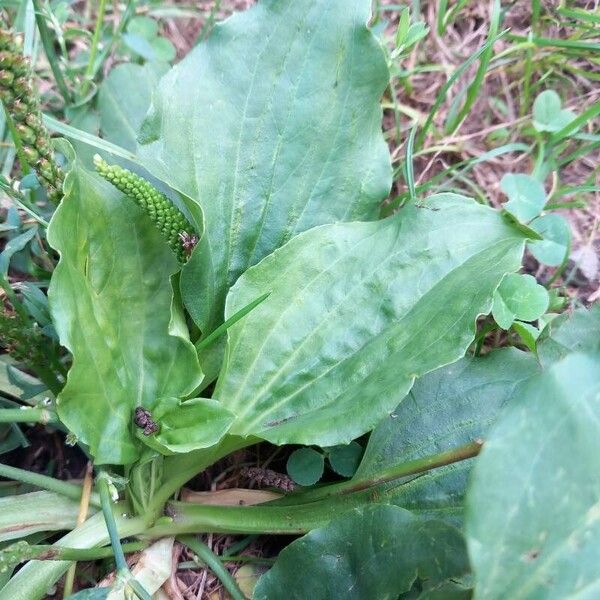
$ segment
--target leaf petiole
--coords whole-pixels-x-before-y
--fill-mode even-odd
[[[111,495],[111,479],[107,472],[103,470],[97,475],[97,485],[100,498],[101,506],[110,540],[116,565],[117,575],[141,600],[152,600],[152,598],[139,582],[132,575],[127,564],[123,548],[120,541],[120,537],[113,511]]]

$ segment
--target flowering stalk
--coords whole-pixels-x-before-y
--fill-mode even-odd
[[[164,195],[143,178],[117,165],[110,165],[97,154],[94,158],[94,164],[97,171],[101,176],[130,198],[143,209],[164,237],[181,263],[185,263],[197,241],[193,226],[190,223],[177,207]]]
[[[0,30],[0,99],[3,103],[8,117],[14,125],[14,131],[18,137],[22,152],[20,154],[31,168],[35,170],[45,188],[51,201],[58,202],[62,195],[63,174],[55,159],[50,135],[42,120],[39,99],[32,85],[29,61],[21,53],[15,37],[8,31]]]

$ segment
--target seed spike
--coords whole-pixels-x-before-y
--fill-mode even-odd
[[[142,177],[118,165],[110,165],[97,153],[94,157],[94,165],[99,175],[108,181],[142,208],[165,238],[180,262],[185,263],[189,256],[190,251],[189,246],[186,242],[189,236],[195,237],[193,227],[179,209],[163,194]]]

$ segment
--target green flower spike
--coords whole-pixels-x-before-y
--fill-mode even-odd
[[[31,168],[35,170],[48,193],[49,200],[57,203],[62,195],[63,174],[55,159],[49,132],[43,124],[39,100],[31,82],[31,71],[28,61],[21,53],[17,39],[10,32],[0,29],[0,98],[13,122],[22,145],[23,155]]]
[[[178,208],[164,195],[143,178],[117,165],[110,165],[98,155],[94,155],[94,165],[99,175],[108,181],[142,208],[165,238],[180,262],[185,263],[198,239],[194,232],[194,228]]]

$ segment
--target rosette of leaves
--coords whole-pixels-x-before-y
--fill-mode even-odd
[[[20,52],[18,42],[11,32],[0,29],[0,97],[7,113],[13,121],[15,132],[21,146],[22,155],[31,168],[35,170],[47,191],[50,201],[59,202],[62,192],[63,175],[56,161],[49,133],[43,123],[39,100],[31,81],[31,72],[29,62]]]

